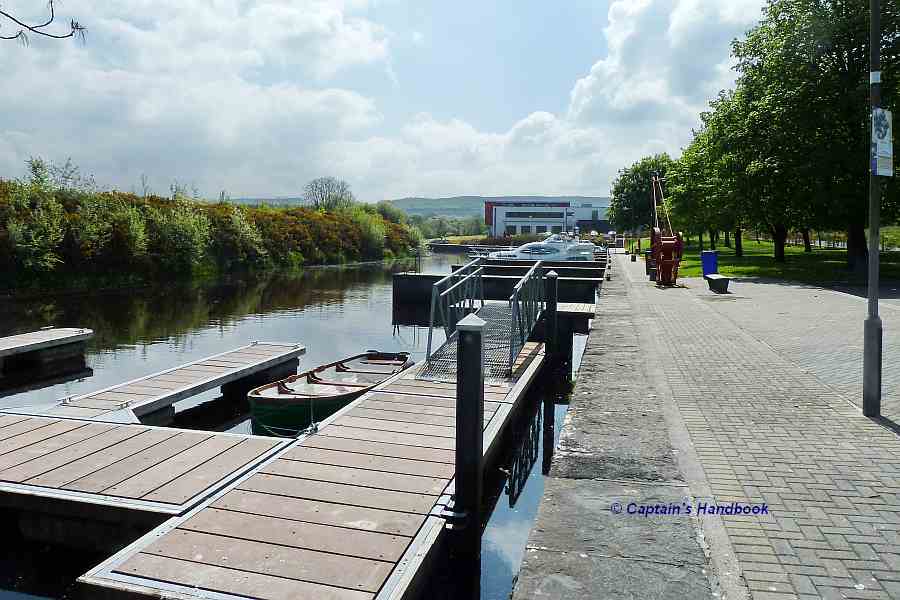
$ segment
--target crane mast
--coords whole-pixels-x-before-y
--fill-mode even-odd
[[[651,200],[653,220],[651,230],[651,253],[655,270],[657,285],[664,286],[672,286],[676,284],[680,262],[684,246],[681,232],[675,232],[672,226],[665,200],[663,188],[663,180],[658,173],[654,173],[651,179],[652,185]],[[660,207],[662,214],[662,220],[660,216]]]

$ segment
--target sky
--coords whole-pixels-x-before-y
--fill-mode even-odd
[[[3,86],[0,90],[0,178],[23,177],[25,160],[34,155],[60,163],[69,158],[103,187],[140,191],[143,174],[154,192],[167,194],[173,181],[215,198],[222,191],[233,197],[299,196],[308,180],[327,175],[346,179],[359,199],[368,201],[409,196],[492,195],[607,195],[618,170],[648,154],[665,151],[679,156],[708,101],[735,82],[729,43],[759,21],[762,0],[137,0],[67,0],[57,10],[61,28],[73,16],[88,28],[87,43],[31,38],[30,46],[0,41]],[[4,0],[3,8],[20,17],[40,19],[46,6],[33,0]],[[0,33],[11,33],[12,23],[0,20]]]

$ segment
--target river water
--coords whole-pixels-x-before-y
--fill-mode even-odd
[[[296,274],[270,274],[199,283],[175,283],[123,290],[64,293],[15,299],[0,299],[0,337],[48,326],[91,328],[96,332],[86,354],[87,370],[76,374],[77,378],[26,391],[0,390],[0,408],[49,404],[64,397],[93,391],[257,341],[301,342],[308,350],[301,358],[301,368],[314,366],[369,349],[410,352],[417,361],[425,357],[427,328],[392,325],[392,272],[414,269],[445,274],[459,258],[435,254],[416,266],[413,262],[313,269]],[[482,600],[508,599],[543,488],[541,469],[545,447],[558,435],[566,405],[554,402],[555,391],[535,391],[509,443],[523,450],[509,456],[504,468],[515,475],[507,479],[501,472],[495,508],[483,536],[483,558],[480,578]],[[16,534],[8,523],[0,525],[0,600],[71,597],[73,579],[104,558],[21,542],[10,543]],[[217,389],[177,404],[179,426],[251,433],[246,415],[223,414],[216,403]],[[576,341],[576,367],[584,343]],[[536,430],[542,432],[544,443],[535,442]],[[548,397],[550,412],[539,409]],[[437,344],[444,340],[438,331]]]

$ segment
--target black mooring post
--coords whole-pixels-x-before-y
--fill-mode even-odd
[[[547,301],[545,311],[545,330],[546,334],[545,345],[545,350],[548,362],[551,368],[551,373],[555,374],[558,370],[558,366],[560,361],[560,354],[558,310],[558,274],[552,270],[546,276],[546,291]]]
[[[465,513],[465,524],[461,532],[462,551],[480,559],[481,515],[481,506],[483,479],[483,424],[484,402],[483,339],[486,322],[473,313],[468,315],[457,323],[458,340],[457,347],[456,442],[455,461],[456,465],[455,486],[455,512]]]

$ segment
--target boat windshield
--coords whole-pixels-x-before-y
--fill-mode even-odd
[[[529,243],[531,244],[526,244],[519,249],[519,252],[526,254],[543,255],[558,253],[560,249],[547,246],[542,243]]]

